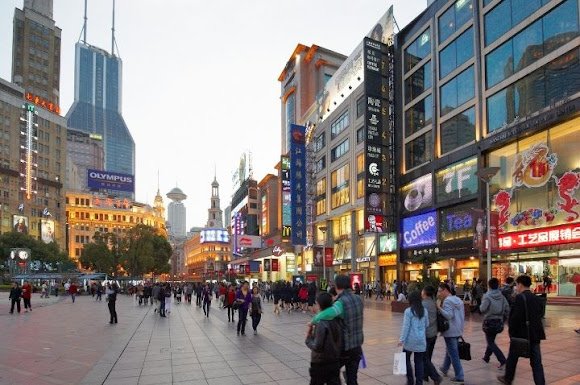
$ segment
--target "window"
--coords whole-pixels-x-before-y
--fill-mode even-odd
[[[440,52],[439,60],[440,78],[443,78],[468,60],[473,57],[474,48],[473,47],[473,28],[470,28],[461,35]]]
[[[546,0],[504,0],[486,14],[484,19],[485,27],[485,45],[489,45],[532,14],[547,2]]]
[[[323,157],[319,159],[316,161],[315,172],[319,172],[325,169],[326,167],[326,156],[323,156]]]
[[[364,135],[364,128],[362,127],[358,129],[356,133],[357,139],[357,144],[363,142],[365,138]]]
[[[524,117],[548,105],[580,91],[580,52],[577,48],[556,59],[513,84],[496,93],[487,99],[487,114],[488,132],[492,132],[514,121],[517,117]]]
[[[317,152],[321,150],[325,147],[325,133],[323,133],[321,134],[315,138],[314,143],[314,151]]]
[[[568,0],[529,26],[486,56],[486,83],[489,88],[530,65],[547,54],[560,47],[579,35],[578,14],[577,1]]]
[[[441,138],[441,155],[445,154],[455,149],[475,140],[475,111],[473,107],[441,124],[440,132]]]
[[[425,98],[414,105],[405,112],[405,135],[409,136],[427,126],[432,123],[432,108],[433,110],[432,96],[430,95]]]
[[[409,103],[414,99],[430,88],[432,84],[432,71],[431,60],[423,66],[414,72],[410,77],[405,80],[405,103]]]
[[[296,96],[294,91],[293,93],[289,95],[286,101],[285,108],[286,132],[286,136],[287,136],[286,140],[287,150],[288,152],[291,141],[290,135],[291,133],[291,124],[295,124],[295,98]]]
[[[349,125],[349,112],[345,111],[340,117],[331,124],[331,138],[334,138],[347,128]]]
[[[365,170],[365,160],[364,153],[360,153],[362,154],[357,155],[357,194],[356,192],[357,199],[360,198],[364,197]]]
[[[473,10],[472,0],[457,0],[454,5],[449,8],[439,19],[438,26],[439,24],[439,41],[440,43],[446,40],[472,18]]]
[[[363,116],[364,112],[365,104],[364,96],[358,99],[356,103],[356,117],[358,118],[362,116]]]
[[[331,173],[331,203],[332,209],[334,209],[350,202],[349,184],[350,178],[350,164],[345,164],[345,165]]]
[[[349,151],[349,139],[346,139],[346,140],[342,142],[331,150],[331,162],[333,162],[345,154]]]
[[[416,39],[405,49],[404,54],[404,64],[405,72],[411,69],[418,63],[423,59],[429,55],[431,51],[431,38],[430,29],[428,29],[423,33]]]
[[[425,134],[405,144],[405,162],[406,170],[409,170],[419,166],[432,160],[433,150],[433,136],[431,130]]]
[[[332,74],[324,73],[324,85],[327,85],[325,84],[331,79],[333,75]]]
[[[322,178],[321,180],[317,181],[316,186],[316,215],[320,215],[326,213],[326,178]]]
[[[473,98],[475,94],[474,73],[473,66],[471,66],[441,87],[441,91],[440,95],[441,99],[441,108],[440,115],[443,116]]]

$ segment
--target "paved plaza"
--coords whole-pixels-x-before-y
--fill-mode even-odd
[[[153,306],[138,306],[131,297],[121,296],[118,301],[119,325],[109,325],[106,301],[97,302],[89,296],[78,297],[74,305],[67,296],[42,300],[37,295],[33,299],[33,312],[9,315],[7,293],[0,293],[0,384],[21,385],[57,384],[112,385],[163,384],[217,385],[257,384],[300,385],[308,384],[309,351],[304,344],[305,323],[310,319],[308,314],[294,313],[277,316],[272,314],[272,305],[266,304],[258,335],[253,335],[249,324],[246,336],[237,337],[234,323],[228,323],[226,312],[217,308],[215,301],[209,318],[205,318],[201,309],[194,305],[174,304],[170,317],[161,318],[154,313]],[[401,314],[392,314],[386,302],[367,301],[365,312],[365,343],[363,347],[368,367],[359,371],[360,385],[389,384],[406,384],[406,378],[392,376],[392,357],[397,348]],[[580,309],[576,307],[548,306],[548,340],[541,344],[548,385],[580,384],[580,337],[572,330],[580,325]],[[484,340],[479,316],[471,316],[466,327],[465,339],[472,344],[472,361],[464,363],[466,384],[496,384],[497,363],[485,364],[482,360]],[[528,360],[520,360],[514,385],[533,384]],[[438,339],[434,360],[436,366],[442,362],[444,349],[443,341]],[[498,337],[500,347],[507,351],[507,332]]]

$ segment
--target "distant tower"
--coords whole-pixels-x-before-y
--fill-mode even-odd
[[[208,211],[208,221],[206,226],[209,228],[223,228],[223,213],[220,207],[219,188],[219,183],[214,175],[214,180],[211,185],[212,189],[211,201],[211,205]]]
[[[174,237],[180,238],[186,236],[186,209],[182,201],[186,199],[187,195],[183,193],[183,191],[177,187],[175,187],[166,195],[171,201],[168,206],[168,212],[169,234]]]
[[[157,193],[154,199],[154,210],[157,216],[161,218],[165,218],[165,211],[163,199],[160,193],[159,184],[159,179],[158,182],[158,188]]]

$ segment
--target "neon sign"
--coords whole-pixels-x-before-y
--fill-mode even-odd
[[[38,138],[37,137],[37,130],[36,115],[38,114],[33,104],[23,104],[24,116],[20,116],[20,120],[23,124],[21,128],[20,133],[24,138],[20,147],[21,151],[21,164],[22,164],[20,176],[24,179],[21,190],[25,192],[27,199],[32,199],[32,194],[36,194],[35,187],[36,177],[34,176],[34,172],[37,166],[35,159]]]
[[[25,95],[26,100],[30,101],[36,105],[41,107],[53,113],[61,115],[60,114],[60,106],[47,100],[37,95],[27,92]]]
[[[554,245],[580,242],[580,223],[568,224],[558,226],[517,232],[505,233],[499,236],[499,246],[500,250],[508,250],[533,247]]]

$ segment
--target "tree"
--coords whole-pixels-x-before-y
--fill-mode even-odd
[[[83,268],[112,275],[116,274],[117,268],[112,251],[109,248],[104,242],[94,242],[87,244],[83,247],[79,261]]]
[[[165,238],[158,234],[154,228],[150,226],[139,224],[128,231],[123,239],[121,243],[121,263],[130,276],[140,276],[145,273],[152,272],[158,274],[169,271],[168,261],[171,254],[171,247]]]

